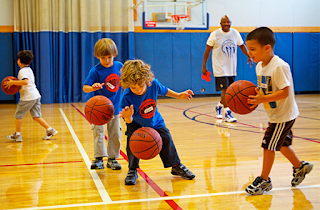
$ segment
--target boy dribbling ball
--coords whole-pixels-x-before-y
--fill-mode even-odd
[[[149,66],[141,60],[130,60],[125,62],[123,67],[121,70],[121,86],[125,89],[123,95],[121,102],[122,111],[120,112],[120,116],[123,117],[127,126],[126,136],[127,134],[127,147],[126,147],[129,164],[129,169],[125,181],[125,185],[135,185],[138,177],[137,170],[139,167],[139,159],[134,156],[129,146],[129,141],[133,132],[142,127],[150,127],[156,130],[160,134],[163,143],[162,148],[159,154],[165,168],[172,167],[171,174],[180,176],[185,179],[192,180],[195,176],[185,165],[181,163],[173,141],[169,130],[166,126],[164,120],[158,110],[157,105],[157,96],[159,95],[166,96],[178,99],[191,99],[193,94],[193,90],[188,90],[178,93],[162,85],[155,77]]]
[[[293,81],[289,65],[275,54],[273,50],[276,42],[274,33],[268,27],[260,27],[249,33],[246,38],[246,43],[249,50],[249,55],[257,65],[256,72],[258,79],[258,88],[256,89],[257,95],[253,96],[249,96],[248,103],[254,107],[263,102],[263,104],[269,119],[269,125],[262,140],[263,154],[263,168],[260,176],[256,177],[253,183],[246,188],[246,192],[253,195],[261,194],[272,189],[272,183],[269,175],[275,159],[275,151],[279,151],[293,164],[293,178],[290,185],[294,186],[298,185],[304,180],[305,176],[312,170],[313,164],[306,161],[300,161],[291,147],[292,143],[292,127],[299,114],[298,107],[295,99]]]

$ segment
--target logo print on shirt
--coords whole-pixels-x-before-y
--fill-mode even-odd
[[[226,55],[225,56],[230,58],[234,57],[236,51],[236,47],[237,47],[233,41],[229,39],[225,41],[224,41],[221,47],[222,52]]]
[[[142,117],[148,119],[152,118],[154,116],[156,108],[156,101],[152,99],[148,99],[144,101],[143,101],[139,108],[139,112]]]
[[[106,88],[111,92],[117,92],[120,86],[120,79],[119,75],[118,75],[114,73],[112,74],[111,74],[106,78],[105,83]]]
[[[268,95],[273,93],[272,88],[272,80],[271,76],[267,76],[259,75],[257,76],[258,80],[258,86],[260,90],[261,90],[264,95]],[[273,102],[269,102],[270,109],[271,108],[276,108],[277,106],[276,102],[275,101]]]

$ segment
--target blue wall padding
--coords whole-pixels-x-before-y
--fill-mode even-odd
[[[164,85],[170,88],[174,87],[173,86],[173,42],[172,33],[155,33],[154,36],[154,66],[151,67],[153,70],[157,79]]]
[[[13,34],[11,33],[0,33],[0,61],[1,65],[0,76],[0,83],[5,77],[10,76],[17,76],[14,71],[14,69],[15,61],[13,57],[13,47],[12,49],[13,41]],[[9,95],[5,94],[1,89],[0,91],[0,100],[3,101],[10,101],[15,100],[15,96],[13,95]]]
[[[184,91],[188,89],[191,89],[192,80],[191,57],[191,48],[190,33],[173,33],[172,36],[172,45],[173,59],[172,63],[173,77],[173,87],[172,85],[173,90],[180,92]],[[178,82],[175,81],[180,81]]]
[[[310,47],[310,55],[309,70],[310,74],[309,81],[309,91],[319,91],[320,87],[319,78],[320,80],[320,33],[313,33],[315,34],[310,33],[310,37],[309,41]]]
[[[215,83],[212,74],[212,70],[211,53],[210,53],[206,66],[207,66],[207,70],[211,72],[211,82],[207,82],[201,78],[202,72],[203,57],[206,47],[206,43],[210,33],[191,33],[191,56],[192,78],[192,82],[191,87],[195,94],[208,94],[215,93],[215,89],[213,88]],[[201,92],[202,88],[204,88],[205,92]]]

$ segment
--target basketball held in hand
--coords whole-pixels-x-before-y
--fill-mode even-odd
[[[249,97],[247,96],[252,95],[256,95],[255,91],[256,87],[252,82],[245,80],[240,80],[233,83],[227,88],[225,96],[225,100],[229,108],[234,112],[238,114],[243,114],[241,115],[247,114],[255,110],[256,107],[252,108],[249,108],[253,105],[248,104],[247,101]]]
[[[18,93],[18,92],[20,88],[20,86],[14,85],[13,84],[10,88],[6,88],[4,84],[5,81],[9,81],[9,79],[12,80],[19,80],[15,77],[11,76],[8,76],[4,78],[1,83],[1,88],[3,92],[9,95],[13,95],[17,93]]]
[[[113,104],[110,99],[109,100],[106,96],[98,95],[91,98],[86,102],[85,109],[85,115],[87,120],[91,123],[95,125],[103,125],[109,122],[112,118],[114,114],[114,108]]]
[[[153,158],[157,156],[160,152],[162,148],[162,139],[160,135],[155,129],[148,127],[144,127],[140,128],[135,131],[134,132],[130,138],[129,145],[130,149],[134,156],[140,159],[148,160]]]

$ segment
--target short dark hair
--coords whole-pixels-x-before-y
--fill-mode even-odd
[[[267,27],[259,27],[249,33],[246,37],[246,41],[253,40],[257,40],[260,44],[261,45],[266,45],[270,44],[272,48],[274,48],[276,41],[275,35],[271,29]]]
[[[34,58],[34,56],[31,50],[23,50],[19,52],[17,56],[21,63],[28,65],[31,63]]]

